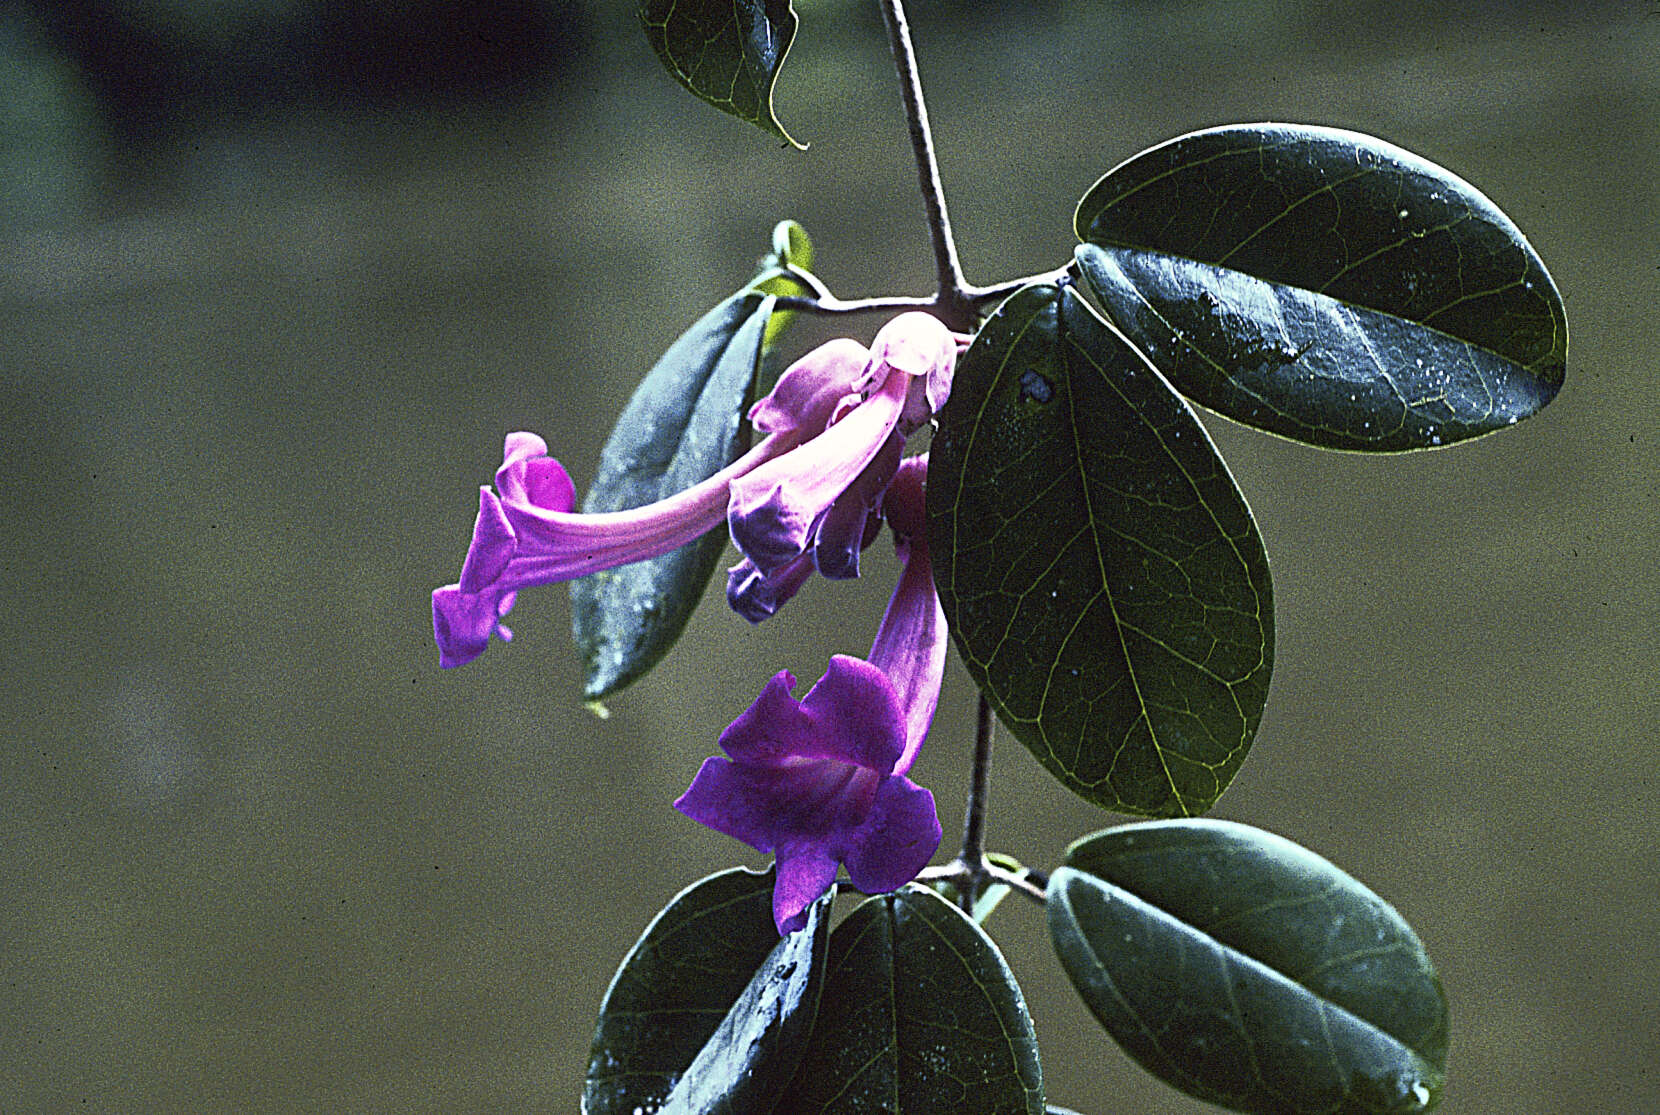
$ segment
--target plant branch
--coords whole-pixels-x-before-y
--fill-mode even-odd
[[[774,306],[778,310],[789,310],[828,315],[865,313],[910,310],[929,310],[937,307],[937,299],[933,297],[912,297],[896,296],[851,300],[845,300],[831,296],[819,297],[790,296],[779,296]]]
[[[975,747],[971,777],[971,785],[965,822],[961,858],[971,864],[983,860],[985,847],[985,817],[989,783],[989,770],[995,723],[988,699],[982,693],[978,698]]]
[[[1046,905],[1047,899],[1046,890],[1048,876],[1034,869],[1026,868],[1018,872],[1006,869],[993,862],[987,862],[986,867],[986,876],[988,880],[1006,885],[1017,892],[1041,905]]]
[[[982,694],[978,698],[976,736],[970,787],[965,815],[963,842],[956,863],[966,878],[967,885],[960,888],[960,904],[965,912],[971,912],[989,871],[985,855],[985,823],[989,785],[990,762],[994,730],[994,722],[988,699]]]
[[[972,332],[978,323],[974,303],[962,273],[948,215],[924,97],[903,0],[879,0],[900,84],[936,264],[937,292],[934,308],[946,325],[959,332]]]
[[[788,272],[792,278],[814,289],[814,296],[792,295],[778,296],[776,309],[830,315],[867,313],[923,309],[943,313],[942,301],[938,295],[923,297],[890,296],[861,299],[842,299],[833,295],[816,276],[790,268]],[[988,312],[998,303],[1025,286],[1036,283],[1054,283],[1075,273],[1075,263],[1054,270],[1005,281],[989,287],[964,286],[959,293],[966,297],[976,315]]]

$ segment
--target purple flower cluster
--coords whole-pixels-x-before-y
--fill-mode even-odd
[[[676,807],[691,818],[777,857],[774,915],[781,933],[801,927],[807,909],[845,864],[854,887],[873,893],[893,890],[916,876],[937,849],[941,834],[932,795],[905,777],[932,722],[946,655],[945,621],[933,583],[923,522],[926,457],[903,457],[904,440],[933,415],[948,395],[958,346],[956,338],[929,314],[906,313],[885,324],[869,349],[847,338],[831,341],[794,363],[748,414],[762,440],[738,461],[691,488],[642,508],[602,514],[575,513],[575,486],[538,436],[509,434],[493,488],[483,487],[473,535],[458,582],[433,591],[433,622],[442,667],[460,666],[484,653],[492,638],[512,639],[504,620],[521,588],[562,581],[665,553],[725,523],[742,558],[729,572],[727,597],[734,611],[758,623],[791,598],[815,570],[831,580],[858,576],[860,552],[889,524],[903,568],[867,660],[836,654],[822,678],[798,701],[791,672],[781,670],[719,739],[726,756],[707,759]]]

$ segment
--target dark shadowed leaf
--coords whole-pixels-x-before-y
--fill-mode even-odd
[[[826,985],[814,1030],[784,1110],[796,1115],[882,1112],[891,1115],[1038,1115],[1043,1111],[1041,1075],[1034,1033],[1020,991],[995,945],[980,929],[932,891],[914,884],[898,892],[870,899],[855,909],[831,936]]]
[[[1272,656],[1271,588],[1266,558],[1249,510],[1203,429],[1165,382],[1070,289],[1044,285],[1018,292],[989,320],[962,360],[932,448],[927,509],[936,578],[953,635],[969,671],[1012,732],[1069,788],[1104,807],[1151,816],[1199,814],[1216,801],[1244,759],[1266,700]]]
[[[682,85],[707,103],[753,124],[800,149],[806,149],[786,132],[775,116],[772,101],[777,76],[799,25],[790,0],[642,0],[639,10],[643,30],[665,69]]]
[[[1307,849],[1261,830],[1229,822],[1190,820],[1127,825],[1074,843],[1049,885],[1049,925],[1058,955],[1081,996],[1111,1036],[1151,1073],[1187,1093],[1237,1110],[1268,1115],[1376,1115],[1427,1111],[1437,1103],[1443,1082],[1448,1032],[1446,1005],[1437,976],[1418,938],[1398,913],[1363,885]]]
[[[804,929],[779,939],[771,913],[772,874],[736,869],[703,879],[678,895],[656,918],[619,968],[603,1001],[591,1053],[582,1106],[586,1115],[632,1115],[643,1110],[665,1115],[766,1115],[798,1066],[819,1001],[829,934],[829,895],[812,906]]]
[[[1108,172],[1082,198],[1075,219],[1082,271],[1114,322],[1185,395],[1229,417],[1296,440],[1337,449],[1393,451],[1445,444],[1505,428],[1545,407],[1563,384],[1568,331],[1560,295],[1535,252],[1512,222],[1475,188],[1439,166],[1374,137],[1334,129],[1255,123],[1192,133],[1143,152]]]
[[[743,413],[753,391],[774,298],[751,290],[724,301],[681,335],[645,377],[619,418],[602,453],[596,479],[583,504],[584,512],[607,512],[637,507],[674,494],[708,477],[736,459],[748,443]],[[654,666],[677,640],[699,599],[726,543],[724,531],[715,531],[659,557],[595,573],[571,582],[573,637],[586,665],[585,696],[594,702],[630,683]]]

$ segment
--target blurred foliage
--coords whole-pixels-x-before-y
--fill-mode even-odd
[[[582,0],[507,0],[483,5],[465,0],[337,0],[23,0],[58,50],[77,66],[115,124],[128,128],[162,126],[190,118],[240,114],[273,103],[344,100],[425,102],[472,94],[535,93],[543,90],[588,49],[591,15]]]
[[[0,12],[0,228],[63,222],[79,213],[96,192],[102,172],[103,139],[92,95],[78,73],[51,46],[37,25],[6,9]]]

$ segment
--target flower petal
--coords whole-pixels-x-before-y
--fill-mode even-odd
[[[704,761],[689,787],[674,803],[674,808],[692,820],[740,841],[763,853],[773,851],[774,812],[752,768],[747,768],[721,757],[709,757]]]
[[[921,427],[943,403],[949,392],[957,351],[956,339],[939,320],[918,310],[894,317],[881,328],[872,344],[872,360],[875,376],[881,376],[885,369],[900,372],[911,379],[900,425],[901,430],[908,434]]]
[[[495,635],[506,641],[511,639],[511,632],[499,622],[511,607],[515,594],[487,590],[481,593],[466,593],[457,585],[448,585],[432,591],[432,606],[435,641],[440,651],[440,666],[447,669],[463,665],[476,658],[486,650],[491,636]]]
[[[826,427],[837,404],[846,396],[858,391],[868,372],[870,351],[850,338],[837,338],[818,347],[787,368],[768,395],[757,401],[749,412],[749,420],[756,429],[768,433],[799,431],[805,437],[815,436]]]
[[[564,467],[548,454],[545,440],[532,433],[521,431],[508,434],[504,448],[503,463],[495,473],[495,485],[502,498],[510,504],[517,504],[555,512],[569,512],[576,506],[574,485]]]
[[[932,793],[903,777],[892,777],[880,783],[867,816],[840,851],[853,885],[865,893],[882,893],[894,890],[915,878],[938,849],[942,831]]]
[[[781,670],[768,681],[754,702],[725,729],[719,739],[719,746],[735,759],[745,763],[773,764],[784,758],[801,753],[797,747],[810,749],[817,726],[792,695],[796,680],[789,670]]]
[[[819,523],[832,503],[858,476],[883,447],[898,420],[906,386],[905,376],[894,377],[822,434],[732,481],[727,519],[735,546],[761,570],[768,573],[806,551]]]
[[[777,856],[777,872],[773,900],[775,923],[782,936],[805,926],[807,909],[834,884],[839,862],[817,844],[781,848]]]
[[[767,574],[762,574],[747,557],[728,570],[727,600],[731,609],[754,625],[771,616],[797,593],[814,571],[814,560],[812,554],[804,554]]]
[[[903,567],[872,646],[869,661],[885,674],[893,688],[905,717],[905,748],[892,770],[897,775],[908,771],[926,737],[937,706],[947,656],[948,628],[934,582],[922,517],[922,480],[926,467],[925,458],[909,458],[903,464],[884,500],[884,512],[894,526]]]
[[[881,669],[859,658],[835,654],[822,678],[807,692],[800,705],[801,712],[809,717],[814,729],[811,737],[795,742],[793,752],[803,757],[830,759],[863,767],[885,777],[905,748],[905,717],[892,683]]]
[[[705,760],[692,784],[675,803],[675,808],[690,818],[764,852],[818,841],[833,849],[841,845],[864,822],[881,780],[873,771],[832,760],[805,760],[782,766],[728,760],[717,756]]]
[[[905,438],[895,430],[889,436],[875,456],[848,487],[838,496],[824,515],[815,535],[813,547],[814,563],[823,576],[832,579],[849,579],[859,576],[859,552],[875,535],[865,527],[899,466]]]
[[[516,541],[513,530],[496,495],[486,487],[480,487],[480,502],[472,537],[460,577],[459,586],[463,592],[476,593],[498,577],[514,553]]]
[[[912,377],[925,376],[942,365],[949,366],[954,363],[957,349],[955,338],[938,319],[923,311],[908,311],[891,319],[878,331],[871,347],[872,362],[885,364]]]

